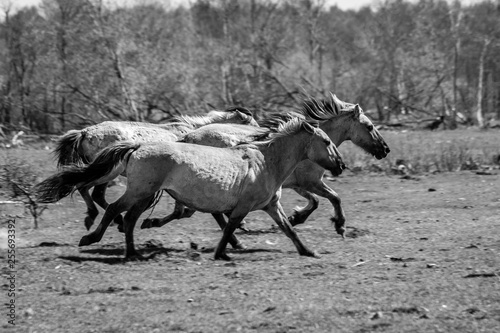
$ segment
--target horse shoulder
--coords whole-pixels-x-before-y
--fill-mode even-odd
[[[303,185],[305,183],[314,183],[321,182],[322,178],[326,171],[320,166],[313,162],[309,160],[302,160],[297,166],[289,177],[285,181],[282,185],[283,188],[292,188]]]

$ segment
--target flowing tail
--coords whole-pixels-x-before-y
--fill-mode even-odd
[[[92,163],[85,165],[73,165],[65,167],[63,171],[59,172],[36,185],[37,201],[41,203],[49,203],[56,202],[69,195],[77,188],[88,186],[93,186],[110,181],[122,173],[126,167],[126,162],[123,163],[124,160],[128,161],[129,155],[139,148],[141,144],[124,142],[108,147],[102,150]]]
[[[66,134],[59,138],[57,145],[53,153],[57,160],[57,164],[58,168],[69,165],[83,165],[88,163],[84,156],[79,153],[81,143],[84,137],[81,130],[69,130]]]

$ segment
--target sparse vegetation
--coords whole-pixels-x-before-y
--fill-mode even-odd
[[[341,145],[340,149],[349,167],[355,171],[367,171],[392,173],[402,162],[410,173],[416,174],[468,170],[499,169],[498,158],[500,151],[498,141],[500,131],[496,130],[484,131],[470,128],[451,131],[409,131],[405,132],[387,131],[381,132],[391,148],[391,152],[386,159],[378,161],[348,142]]]
[[[14,157],[18,155],[13,149],[12,154],[8,153],[12,150],[6,150],[2,153],[4,162],[0,164],[0,189],[8,199],[22,202],[33,218],[34,220],[34,229],[38,228],[38,220],[47,207],[46,205],[41,205],[36,202],[35,194],[32,187],[39,181],[39,176],[29,161],[23,160],[19,157]]]

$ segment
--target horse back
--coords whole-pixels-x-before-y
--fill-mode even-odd
[[[191,143],[215,147],[231,147],[244,142],[248,142],[255,140],[256,136],[261,135],[267,132],[266,130],[256,127],[246,125],[232,124],[210,124],[195,130],[187,134],[183,137],[182,142]]]
[[[87,160],[92,161],[101,150],[116,143],[126,141],[141,143],[146,142],[169,142],[178,140],[176,135],[171,132],[153,124],[128,122],[118,122],[108,121],[89,127],[82,131],[82,138],[80,148],[81,154],[85,156]]]

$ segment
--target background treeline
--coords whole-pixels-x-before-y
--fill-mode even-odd
[[[500,117],[500,2],[486,1],[466,6],[457,1],[431,0],[412,1],[386,0],[357,11],[344,11],[336,7],[326,7],[321,0],[197,0],[189,7],[175,7],[163,1],[143,1],[132,7],[107,8],[98,0],[43,0],[40,6],[13,11],[7,4],[1,7],[3,18],[0,22],[0,121],[5,130],[20,129],[50,133],[56,133],[110,119],[149,121],[158,122],[179,114],[197,114],[231,105],[243,105],[257,113],[294,107],[306,93],[319,98],[333,90],[342,100],[359,103],[376,120],[387,123],[406,119],[415,120],[445,115],[452,129],[460,121],[484,126],[491,119]]]

